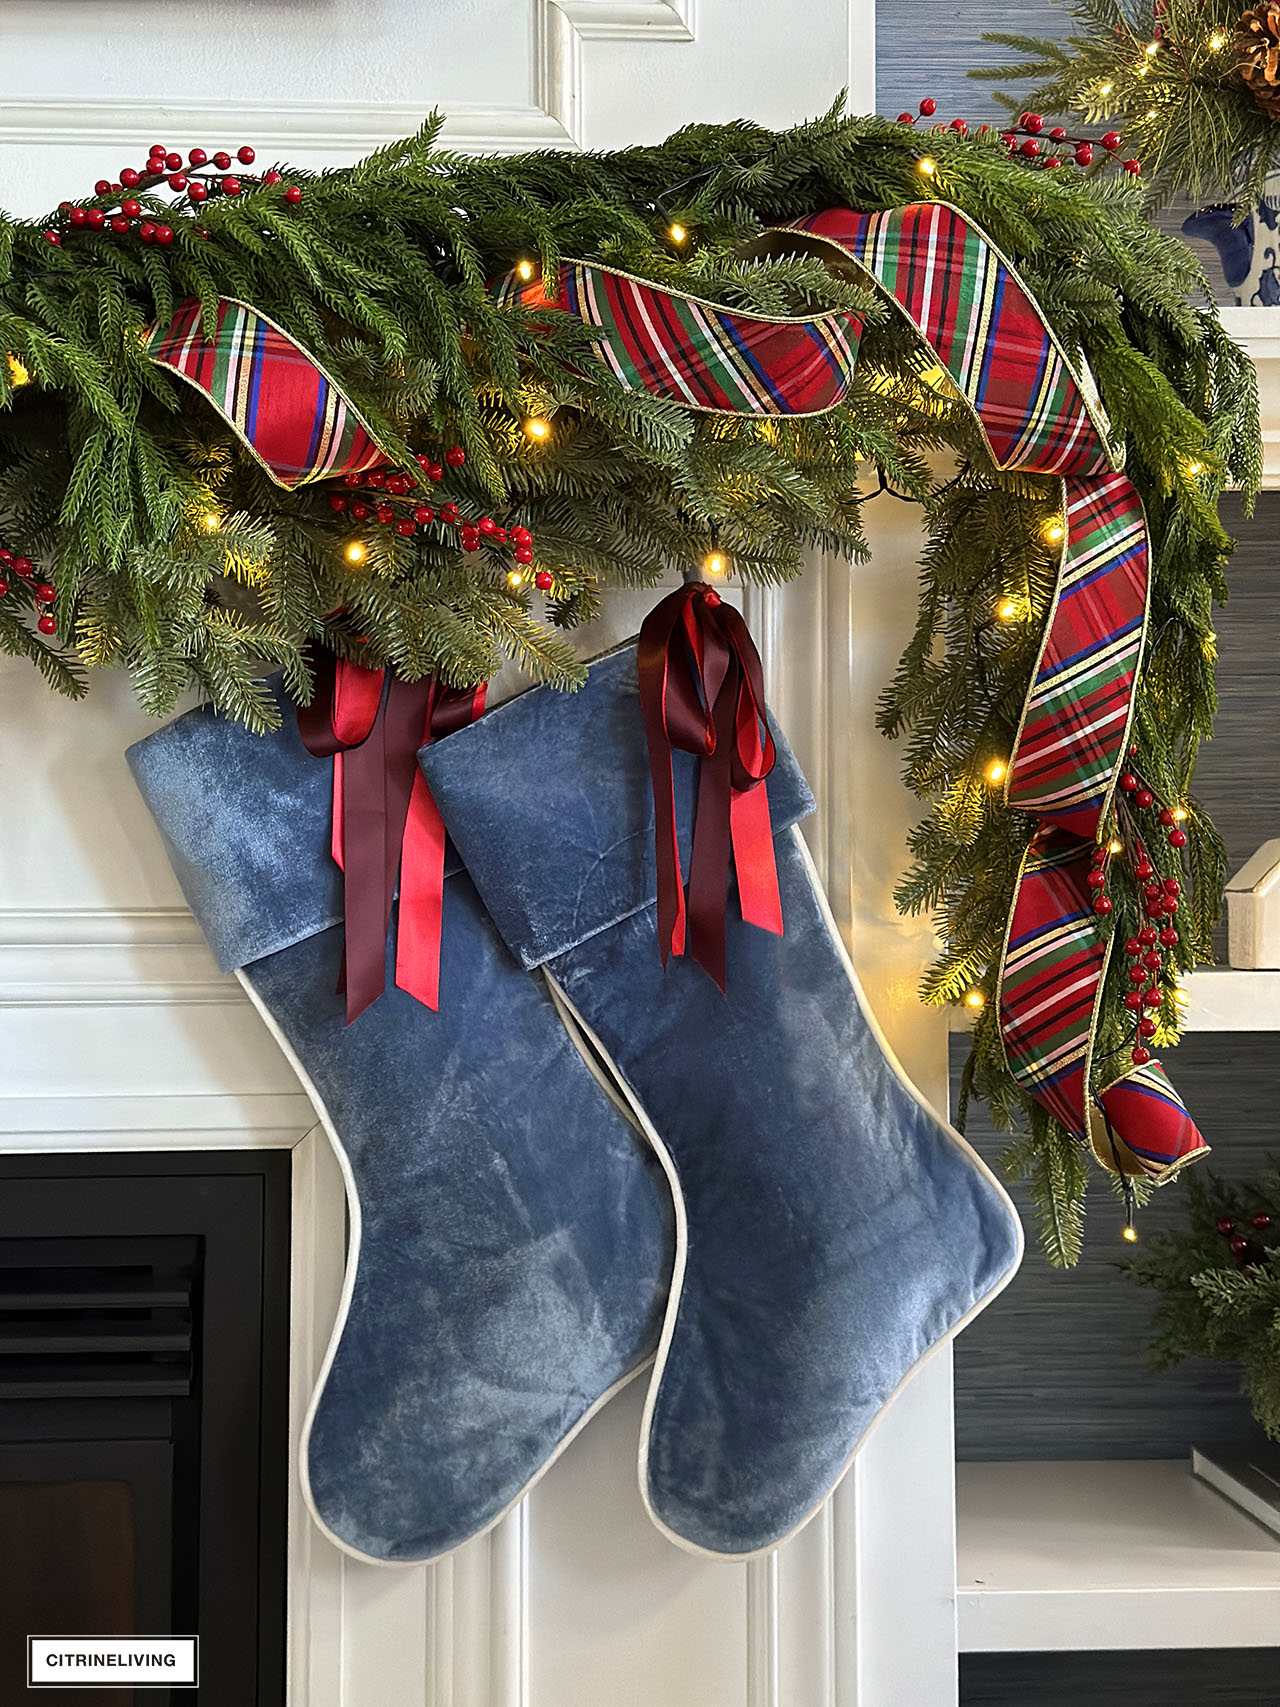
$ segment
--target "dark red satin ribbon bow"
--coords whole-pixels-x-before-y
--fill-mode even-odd
[[[483,712],[486,688],[454,689],[433,678],[408,683],[389,671],[368,669],[327,654],[320,659],[312,702],[297,711],[299,731],[308,752],[334,762],[332,853],[344,874],[345,949],[343,979],[348,1025],[385,991],[386,943],[398,876],[399,906],[396,951],[396,985],[435,1011],[438,1002],[446,829],[415,758],[420,747],[475,720]]]
[[[766,722],[761,661],[743,618],[708,585],[692,582],[663,600],[645,620],[639,637],[638,672],[655,806],[658,929],[663,960],[685,953],[686,919],[691,954],[723,991],[725,984],[725,916],[730,848],[734,857],[743,920],[781,936],[783,924],[765,779],[773,767],[776,751]],[[687,906],[676,829],[672,757],[674,747],[697,755],[701,759]]]

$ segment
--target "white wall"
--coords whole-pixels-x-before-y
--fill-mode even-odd
[[[516,1516],[442,1568],[391,1571],[341,1558],[294,1512],[292,1707],[946,1707],[955,1697],[949,1366],[940,1359],[906,1391],[828,1511],[775,1557],[746,1566],[696,1561],[664,1543],[645,1522],[633,1481],[639,1393],[627,1394],[592,1425]],[[856,109],[871,105],[872,0],[573,0],[224,0],[218,7],[168,9],[138,0],[6,0],[0,12],[0,204],[33,216],[145,154],[148,144],[257,147],[260,155],[326,165],[402,133],[438,104],[459,147],[508,149],[655,140],[685,121],[750,116],[781,126],[824,108],[846,82]],[[291,1076],[250,1009],[208,963],[123,765],[122,749],[146,727],[118,678],[96,685],[87,705],[54,700],[24,663],[0,662],[0,1147],[295,1144],[295,1410],[300,1408],[331,1317],[341,1258],[341,1202],[336,1175]],[[928,933],[894,919],[889,893],[911,811],[871,714],[914,609],[914,535],[899,506],[872,518],[879,544],[871,567],[820,566],[786,595],[747,601],[769,663],[772,696],[825,803],[814,842],[878,1015],[925,1090],[943,1100],[944,1034],[913,1000]]]

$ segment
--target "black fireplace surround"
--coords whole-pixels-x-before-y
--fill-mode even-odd
[[[23,1156],[0,1159],[0,1707],[47,1701],[71,1707],[163,1707],[172,1700],[212,1707],[283,1707],[288,1459],[289,1151],[242,1151]],[[200,1636],[200,1688],[26,1689],[28,1635],[192,1635]]]

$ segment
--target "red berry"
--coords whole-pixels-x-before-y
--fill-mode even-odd
[[[1168,895],[1173,896],[1177,896],[1181,894],[1182,887],[1180,881],[1175,877],[1170,877],[1163,880],[1163,888]]]
[[[1102,871],[1095,870],[1088,873],[1087,880],[1087,885],[1093,889],[1101,889],[1105,887],[1107,881],[1106,876]]]
[[[221,188],[225,194],[232,197],[237,196],[241,193],[241,184],[237,178],[228,176],[221,180]]]
[[[898,115],[898,122],[907,125],[914,125],[915,121],[915,116],[908,112],[903,112]]]
[[[253,164],[256,158],[255,150],[251,147],[246,145],[239,148],[236,157],[239,163],[246,166]]]
[[[1139,964],[1135,964],[1128,969],[1128,977],[1130,982],[1135,985],[1141,985],[1146,983],[1146,973],[1143,967]]]
[[[1101,867],[1106,865],[1108,858],[1108,848],[1104,843],[1095,847],[1092,853],[1091,860],[1093,867]]]
[[[225,170],[231,166],[231,157],[226,151],[217,151],[213,157],[213,164],[217,170]]]
[[[1126,993],[1124,1000],[1125,1006],[1131,1010],[1137,1010],[1142,1008],[1142,993],[1135,989]]]
[[[156,226],[155,237],[156,242],[164,246],[171,245],[174,239],[174,232],[169,226],[163,224]]]
[[[1136,176],[1141,174],[1141,164],[1139,160],[1134,157],[1123,162],[1123,169],[1126,173]]]
[[[292,205],[297,205],[301,202],[303,194],[301,187],[297,185],[291,185],[285,192],[285,200]]]
[[[46,604],[55,601],[57,594],[57,590],[55,586],[47,582],[38,584],[35,588],[35,595],[38,600]]]
[[[1154,972],[1158,972],[1162,966],[1162,957],[1157,951],[1151,951],[1143,956],[1143,965]]]
[[[1218,1220],[1216,1224],[1216,1229],[1218,1233],[1225,1237],[1229,1236],[1236,1231],[1236,1222],[1228,1216]]]
[[[393,475],[385,481],[386,490],[394,496],[406,496],[411,488],[409,479],[402,475]]]
[[[434,512],[429,506],[419,505],[413,510],[413,519],[420,525],[428,525],[434,519]]]
[[[949,128],[961,135],[967,135],[967,123],[962,117],[952,120]]]
[[[1229,1239],[1228,1248],[1232,1255],[1239,1256],[1248,1251],[1249,1241],[1244,1235],[1236,1234]]]
[[[208,192],[207,188],[202,182],[193,182],[190,186],[188,193],[189,197],[192,202],[199,203],[206,199]]]
[[[493,536],[494,541],[501,544],[507,542],[507,529],[500,527],[496,528]]]
[[[399,520],[396,524],[397,531],[401,536],[410,537],[415,533],[415,524],[413,520],[406,517]]]
[[[101,230],[106,224],[106,213],[101,208],[92,208],[86,212],[86,224],[90,229]]]
[[[1065,128],[1061,126],[1055,126],[1049,132],[1049,138],[1056,142],[1062,141],[1066,139],[1068,134]]]
[[[491,517],[486,516],[480,519],[478,526],[478,531],[483,535],[493,535],[496,531],[496,524]]]
[[[1264,1212],[1260,1212],[1252,1217],[1252,1224],[1255,1229],[1259,1231],[1264,1231],[1270,1227],[1272,1223],[1270,1215]]]
[[[1038,155],[1039,151],[1039,143],[1033,136],[1023,141],[1019,146],[1019,151],[1023,156],[1030,157],[1034,157]]]
[[[1149,1018],[1144,1018],[1139,1021],[1137,1028],[1140,1035],[1146,1037],[1150,1037],[1154,1035],[1157,1029],[1157,1025],[1155,1021]]]
[[[1142,953],[1142,946],[1137,937],[1132,937],[1127,939],[1124,945],[1125,952],[1128,956],[1136,958]]]
[[[1153,947],[1157,940],[1157,934],[1154,928],[1148,926],[1143,928],[1138,934],[1138,942],[1145,948]]]
[[[121,212],[130,219],[136,219],[142,215],[142,205],[135,199],[130,198],[123,201],[121,205]]]
[[[1093,909],[1096,914],[1104,916],[1110,914],[1113,909],[1113,903],[1107,896],[1103,895],[1095,901]]]
[[[7,566],[13,565],[15,560],[15,556],[12,550],[6,547],[0,547],[0,564]]]
[[[60,246],[62,241],[60,234],[56,230],[50,229],[46,229],[43,234],[44,240],[52,246]]]
[[[1144,1065],[1151,1060],[1150,1051],[1141,1045],[1137,1045],[1132,1049],[1131,1057],[1134,1064],[1139,1066]]]
[[[1021,119],[1021,127],[1026,131],[1037,136],[1042,130],[1044,121],[1041,115],[1034,113],[1024,113]]]
[[[546,592],[552,589],[553,585],[553,576],[546,570],[537,572],[535,576],[535,587],[540,591]]]
[[[387,474],[385,468],[375,468],[368,471],[362,478],[364,484],[373,489],[383,488],[387,483]]]
[[[513,544],[520,547],[531,545],[532,541],[532,536],[528,530],[522,526],[518,526],[510,530],[510,537]]]
[[[164,165],[168,171],[173,172],[179,171],[183,164],[183,160],[181,154],[176,152],[170,152],[164,155]]]
[[[338,493],[332,493],[329,500],[332,510],[338,513],[346,511],[349,500],[344,494]]]
[[[1166,927],[1159,932],[1159,942],[1166,947],[1176,946],[1180,939],[1178,931],[1171,927]]]
[[[274,185],[282,181],[282,175],[279,171],[271,170],[264,175],[263,180],[264,185]]]
[[[1154,986],[1144,991],[1143,996],[1144,1005],[1148,1007],[1159,1007],[1161,1000],[1159,991]]]
[[[1135,802],[1140,809],[1147,809],[1154,803],[1154,793],[1148,788],[1139,788],[1136,793]]]
[[[443,467],[439,464],[432,462],[428,462],[425,466],[424,470],[429,480],[433,482],[438,482],[443,479],[444,471]]]
[[[120,174],[120,181],[122,186],[130,188],[134,187],[139,183],[140,175],[137,171],[131,168],[124,168]]]
[[[1112,131],[1108,131],[1099,140],[1100,146],[1108,152],[1113,153],[1119,148],[1121,140],[1119,133]]]
[[[461,546],[464,551],[474,552],[480,549],[479,535],[468,531],[464,531],[461,538]]]
[[[139,236],[142,241],[149,242],[153,241],[156,229],[154,222],[144,221],[139,228]]]
[[[2,578],[0,578],[0,599],[6,596],[9,589],[8,582]]]
[[[1180,829],[1176,829],[1171,831],[1168,837],[1168,844],[1176,849],[1180,849],[1186,846],[1188,838],[1185,832]]]
[[[1132,773],[1126,772],[1119,777],[1119,786],[1122,791],[1127,792],[1133,792],[1137,790],[1138,786],[1137,778]]]
[[[1159,813],[1159,820],[1161,824],[1171,828],[1176,822],[1176,818],[1172,809],[1164,806]]]
[[[936,100],[930,97],[926,97],[919,102],[919,111],[922,116],[931,117],[936,113],[937,105]]]
[[[1154,875],[1154,868],[1144,856],[1135,869],[1135,876],[1139,882],[1147,883]]]
[[[18,575],[23,578],[30,578],[34,566],[31,560],[22,555],[13,559],[13,568]]]
[[[357,520],[365,520],[372,514],[370,505],[362,500],[352,502],[350,512],[353,518]]]
[[[1144,897],[1149,901],[1163,900],[1163,891],[1162,886],[1156,883],[1147,883],[1143,889]]]
[[[445,456],[445,463],[453,469],[461,466],[466,462],[466,454],[463,448],[455,445],[447,450]]]
[[[200,148],[193,148],[188,155],[188,161],[191,168],[199,168],[207,164],[208,158],[207,152]]]
[[[1077,165],[1083,168],[1092,164],[1094,157],[1094,150],[1091,144],[1086,143],[1075,147],[1074,158]]]
[[[515,562],[522,564],[527,564],[532,562],[533,554],[531,546],[517,546],[514,552]]]
[[[56,621],[52,614],[46,613],[39,617],[37,627],[40,632],[46,635],[53,635],[56,631]]]
[[[187,188],[188,182],[187,176],[183,173],[177,172],[169,176],[168,180],[168,184],[171,189],[181,192]]]
[[[87,215],[87,211],[81,207],[74,207],[70,210],[69,217],[69,222],[72,227],[81,227],[86,223]]]
[[[1061,168],[1062,161],[1059,157],[1053,156],[1046,158],[1043,162],[1043,166],[1047,169]]]
[[[105,179],[97,180],[94,187],[96,195],[103,196],[110,193],[112,186],[110,181]]]
[[[377,509],[377,520],[384,525],[389,525],[395,518],[395,510],[389,505],[380,505]]]

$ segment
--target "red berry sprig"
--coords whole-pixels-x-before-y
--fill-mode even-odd
[[[453,501],[436,507],[423,503],[415,491],[425,480],[436,484],[444,479],[446,469],[463,467],[466,459],[464,448],[456,446],[447,449],[441,462],[424,453],[417,455],[418,473],[412,476],[404,470],[375,469],[344,475],[342,484],[348,490],[331,492],[328,504],[336,514],[349,514],[357,523],[375,519],[383,526],[393,527],[400,536],[409,539],[432,525],[458,530],[460,548],[470,554],[486,547],[509,547],[516,563],[523,566],[533,562],[533,536],[525,526],[505,527],[487,515],[476,518],[463,517]],[[554,586],[553,576],[542,570],[534,578],[539,591],[548,591]],[[394,500],[409,500],[409,508],[401,511]],[[350,497],[356,490],[368,495]]]
[[[1041,169],[1054,170],[1061,168],[1068,151],[1074,164],[1082,170],[1094,166],[1099,148],[1108,159],[1118,153],[1122,140],[1118,132],[1108,131],[1098,138],[1072,135],[1063,126],[1054,126],[1046,132],[1043,115],[1025,111],[1013,126],[1000,133],[1010,154]],[[962,137],[969,135],[968,121],[957,117],[949,125],[937,124],[931,127],[934,132],[948,130]],[[932,119],[938,109],[936,101],[927,97],[919,103],[919,116]],[[1141,162],[1134,157],[1120,162],[1124,171],[1135,176],[1141,173]],[[917,116],[905,110],[897,116],[900,124],[915,125]],[[976,134],[988,133],[992,127],[982,123]]]
[[[1131,1058],[1137,1066],[1151,1060],[1147,1042],[1155,1034],[1156,1024],[1148,1009],[1157,1009],[1161,1003],[1158,981],[1164,969],[1162,950],[1173,950],[1181,940],[1173,921],[1179,909],[1182,884],[1177,877],[1160,878],[1141,834],[1138,816],[1156,807],[1156,796],[1133,765],[1134,750],[1130,748],[1129,763],[1118,779],[1117,816],[1130,861],[1133,879],[1139,887],[1147,923],[1123,944],[1130,963],[1127,977],[1132,987],[1124,997],[1126,1007],[1136,1016]],[[1166,805],[1158,808],[1158,819],[1171,846],[1178,852],[1187,844],[1187,834],[1177,827],[1177,813]],[[1101,860],[1095,850],[1094,870],[1105,868],[1107,854],[1104,846]]]
[[[98,199],[121,198],[115,207],[86,206],[64,201],[60,206],[61,225],[45,230],[44,239],[54,246],[60,246],[67,231],[109,232],[120,237],[134,232],[141,241],[166,247],[174,242],[174,227],[147,215],[136,195],[166,188],[186,197],[190,211],[219,196],[238,197],[248,188],[273,186],[283,182],[282,173],[272,169],[258,178],[232,174],[232,155],[222,150],[211,157],[201,148],[190,149],[186,157],[157,143],[152,144],[145,167],[123,167],[117,180],[99,179],[93,192]],[[234,160],[242,167],[252,166],[256,158],[255,150],[246,144],[238,149]],[[303,197],[302,187],[292,183],[282,192],[286,204],[297,207]],[[203,237],[211,235],[203,228],[197,228]]]
[[[1241,1273],[1250,1278],[1255,1274],[1258,1263],[1269,1263],[1273,1254],[1273,1249],[1264,1243],[1264,1237],[1272,1225],[1272,1218],[1267,1212],[1258,1212],[1249,1219],[1253,1233],[1252,1237],[1232,1217],[1221,1217],[1216,1224],[1216,1231],[1227,1243],[1227,1247]]]
[[[48,581],[36,581],[36,567],[31,559],[15,552],[7,546],[0,545],[0,600],[10,593],[9,572],[15,575],[33,597],[38,614],[36,626],[42,634],[52,635],[56,632],[57,622],[50,608],[58,596],[58,589]]]

